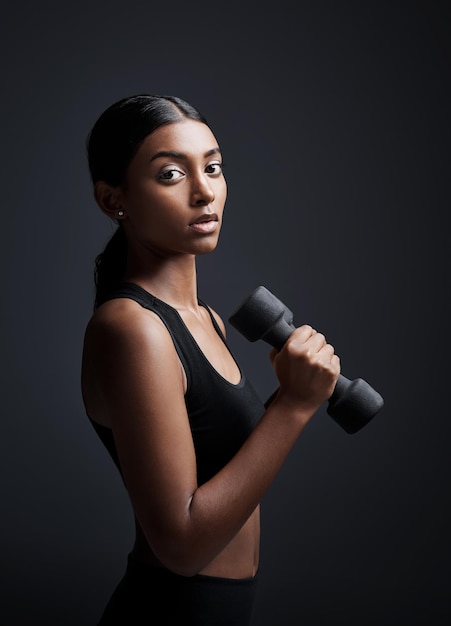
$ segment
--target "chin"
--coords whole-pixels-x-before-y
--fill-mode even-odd
[[[216,248],[218,244],[218,238],[213,239],[215,240],[211,240],[209,241],[205,240],[201,242],[198,242],[198,245],[196,245],[196,249],[195,254],[198,255],[202,255],[207,254],[214,251]]]
[[[196,256],[201,256],[206,255],[212,252],[216,249],[217,246],[216,245],[214,246],[206,247],[202,247],[202,248],[197,250],[195,253]]]

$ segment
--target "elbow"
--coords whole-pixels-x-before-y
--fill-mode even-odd
[[[209,558],[202,558],[199,550],[193,549],[193,547],[183,542],[177,546],[177,542],[172,542],[167,546],[160,545],[154,549],[155,554],[163,566],[175,574],[185,577],[191,577],[199,574],[208,562]]]
[[[183,519],[177,518],[177,520],[166,517],[155,524],[155,518],[152,523],[141,525],[148,544],[161,565],[175,574],[185,577],[191,577],[199,574],[218,553],[217,541],[212,535],[211,530],[207,531],[205,524],[193,523],[192,515],[186,515]]]
[[[191,567],[187,564],[183,565],[179,564],[173,564],[172,566],[168,564],[167,568],[173,573],[183,577],[189,578],[194,576],[200,573],[202,569],[194,567]]]
[[[192,528],[186,527],[182,530],[180,527],[170,530],[166,525],[163,531],[160,527],[160,532],[157,533],[147,534],[147,540],[151,549],[163,567],[179,575],[186,577],[191,577],[199,573],[214,557],[216,553],[215,547],[208,539],[208,534],[204,532],[194,532]]]

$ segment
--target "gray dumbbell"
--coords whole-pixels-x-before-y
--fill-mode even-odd
[[[247,339],[252,342],[263,340],[278,350],[280,350],[294,329],[292,312],[264,286],[258,286],[229,317],[230,324]],[[340,374],[333,392],[328,401],[327,413],[348,433],[352,434],[358,431],[370,421],[385,404],[381,395],[362,379],[358,378],[352,381]]]

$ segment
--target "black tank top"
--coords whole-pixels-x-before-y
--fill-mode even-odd
[[[264,405],[250,382],[241,371],[241,381],[237,384],[232,384],[220,375],[213,367],[200,349],[177,310],[137,285],[132,283],[123,283],[105,299],[129,298],[158,315],[167,328],[185,371],[187,379],[187,390],[185,396],[185,401],[196,454],[198,482],[199,485],[207,481],[231,460],[259,421],[265,410]],[[111,429],[106,428],[91,420],[96,431],[121,472],[120,465]],[[227,346],[226,340],[208,306],[199,299],[199,304],[205,307],[209,314],[215,330]]]

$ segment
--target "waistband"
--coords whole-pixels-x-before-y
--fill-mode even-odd
[[[258,578],[258,571],[254,577],[236,578],[221,577],[203,574],[197,574],[189,577],[183,576],[165,568],[156,567],[137,560],[133,553],[129,553],[127,560],[127,564],[126,575],[137,576],[148,579],[152,581],[162,580],[185,581],[190,584],[199,583],[203,585],[238,587],[251,587],[257,584]]]

